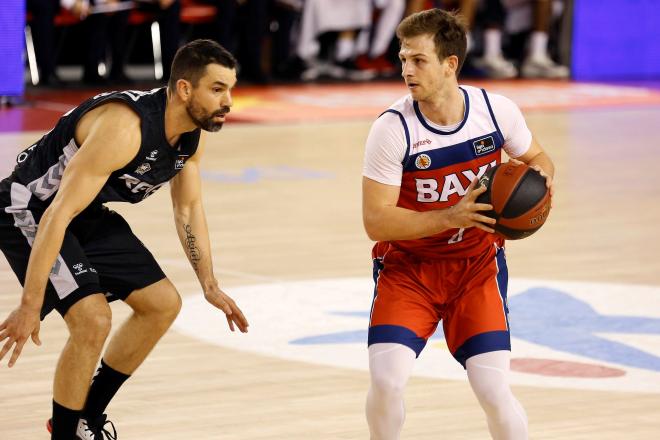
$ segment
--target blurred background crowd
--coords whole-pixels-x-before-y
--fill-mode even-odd
[[[402,18],[411,13],[433,7],[456,10],[463,15],[469,29],[468,56],[463,72],[464,76],[491,78],[567,78],[570,73],[568,67],[570,31],[568,0],[206,0],[27,0],[26,48],[31,84],[40,87],[74,87],[80,84],[92,86],[166,81],[173,56],[180,45],[194,38],[212,38],[236,54],[239,64],[239,80],[255,84],[335,80],[365,81],[377,78],[393,78],[399,75],[398,46],[394,31]]]

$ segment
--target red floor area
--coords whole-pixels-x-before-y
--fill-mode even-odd
[[[366,84],[289,85],[285,86],[244,87],[238,86],[234,93],[235,103],[229,118],[229,122],[266,123],[289,123],[293,122],[349,120],[360,119],[370,120],[375,118],[394,101],[407,92],[402,82],[375,82]],[[502,94],[511,98],[526,111],[593,107],[660,104],[660,90],[638,86],[532,80],[515,80],[491,82],[466,82],[473,85],[487,88],[490,92]],[[33,89],[26,94],[25,105],[0,110],[0,132],[41,131],[50,129],[62,114],[83,100],[100,92],[100,90],[43,90]]]

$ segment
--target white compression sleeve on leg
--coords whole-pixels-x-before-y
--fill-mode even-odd
[[[471,386],[487,416],[490,433],[494,440],[528,440],[528,423],[526,413],[511,391],[509,383],[510,352],[503,350],[480,354],[469,358],[466,363],[468,378]]]
[[[405,417],[404,403],[403,399],[404,389],[412,370],[416,356],[414,351],[406,346],[394,343],[378,343],[369,346],[369,359],[371,382],[366,404],[366,413],[371,435],[371,440],[398,440]]]

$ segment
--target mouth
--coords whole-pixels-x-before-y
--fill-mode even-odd
[[[407,82],[407,86],[410,90],[414,90],[420,86],[416,83],[410,82],[408,84]]]

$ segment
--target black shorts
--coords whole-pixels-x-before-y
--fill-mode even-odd
[[[148,286],[163,279],[165,275],[151,253],[133,233],[125,220],[117,213],[99,204],[87,208],[74,219],[66,230],[63,244],[49,277],[41,313],[41,320],[55,308],[63,317],[70,307],[85,296],[97,293],[104,293],[108,301],[127,298],[131,292]],[[2,203],[5,194],[0,194],[0,247],[20,282],[24,286],[28,262],[38,223],[45,207],[28,204]]]

